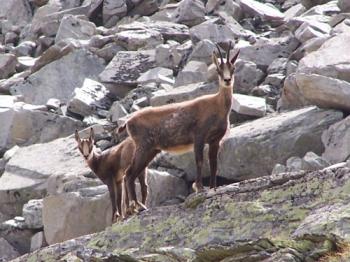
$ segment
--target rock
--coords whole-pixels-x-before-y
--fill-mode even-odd
[[[350,83],[344,81],[329,77],[315,74],[310,74],[296,73],[296,83],[300,92],[304,98],[312,104],[319,106],[319,107],[330,108],[349,111],[350,109],[350,102],[349,104],[350,95],[348,91],[350,88]]]
[[[268,85],[273,87],[279,89],[283,87],[283,84],[285,79],[285,75],[283,74],[278,73],[276,74],[269,74],[265,79],[263,83],[264,85]]]
[[[165,41],[171,40],[175,41],[182,42],[188,39],[189,37],[189,30],[187,26],[185,25],[170,22],[164,21],[150,21],[142,23],[137,21],[134,22],[122,25],[121,25],[117,28],[121,31],[132,30],[147,30],[156,31],[160,33]]]
[[[32,252],[41,248],[47,245],[45,238],[44,232],[42,231],[39,232],[33,235],[33,237],[31,239],[30,251]]]
[[[178,87],[168,92],[160,91],[153,94],[155,95],[151,98],[150,103],[153,106],[158,106],[166,104],[180,102],[188,100],[193,99],[202,95],[211,94],[217,92],[218,88],[217,84],[213,83],[206,84],[204,83],[195,83],[180,87]]]
[[[145,0],[141,1],[137,0],[136,5],[130,12],[129,15],[133,16],[138,15],[143,16],[147,16],[151,15],[157,11],[158,11],[160,6],[163,4],[162,1],[154,0],[145,1]]]
[[[73,90],[77,87],[82,85],[85,78],[96,79],[99,73],[101,73],[104,68],[104,61],[91,53],[83,49],[73,51],[67,55],[47,65],[31,75],[22,83],[12,86],[10,92],[14,95],[24,95],[24,102],[35,104],[45,104],[48,99],[53,97],[59,99],[63,102],[67,102],[71,97]]]
[[[57,34],[56,33],[55,43],[57,43],[65,39],[69,38],[86,40],[91,38],[92,36],[96,34],[96,28],[95,24],[84,19],[82,19],[76,16],[70,15],[65,15],[61,21]]]
[[[17,97],[8,95],[0,95],[0,109],[7,108],[12,108],[14,105],[16,101],[17,103]]]
[[[242,11],[240,5],[237,3],[232,1],[216,0],[208,0],[206,4],[206,13],[208,14],[212,14],[212,13],[216,14],[221,12],[225,12],[236,20],[239,21],[242,17]]]
[[[164,42],[162,35],[162,34],[155,30],[149,29],[140,29],[138,30],[128,30],[122,31],[118,33],[115,35],[115,39],[116,43],[120,45],[126,49],[130,51],[136,51],[140,49],[152,49],[161,44]]]
[[[172,77],[173,73],[173,71],[169,69],[160,67],[156,67],[156,68],[151,69],[144,73],[140,75],[140,76],[137,80],[138,83],[142,84],[146,84],[150,82],[154,82],[159,83],[163,82],[162,79],[162,78],[167,77]]]
[[[16,258],[20,256],[19,252],[10,244],[5,239],[1,237],[0,240],[0,260],[3,261],[9,261]]]
[[[343,167],[338,169],[310,172],[296,172],[260,178],[218,188],[216,192],[211,191],[188,197],[185,203],[149,210],[121,223],[117,223],[104,231],[45,248],[33,254],[29,254],[14,261],[41,259],[82,259],[107,259],[122,260],[121,258],[130,260],[158,258],[154,261],[175,261],[204,261],[210,257],[210,261],[233,261],[238,259],[254,261],[316,261],[334,254],[337,259],[340,253],[331,251],[334,247],[348,242],[349,238],[344,228],[349,212],[349,169]],[[136,252],[130,248],[136,245],[140,247]],[[178,234],[180,229],[183,234]]]
[[[284,20],[287,21],[295,17],[302,15],[306,10],[306,8],[300,3],[291,7],[287,10],[285,11],[284,16]]]
[[[109,93],[107,89],[100,83],[89,78],[85,78],[83,85],[79,88],[75,88],[73,93],[73,97],[68,103],[67,111],[68,111],[81,116],[87,116],[93,114],[97,114],[98,110],[108,110],[112,104],[111,97],[109,97]]]
[[[191,45],[193,44],[188,41],[181,45],[176,42],[172,41],[168,41],[168,43],[166,44],[158,45],[156,48],[156,62],[158,66],[163,67],[169,68],[174,70],[178,70],[180,64],[187,56],[187,55],[191,50]]]
[[[59,99],[51,98],[47,101],[46,106],[48,109],[49,110],[57,111],[59,108],[60,110],[60,108],[62,104],[60,100]]]
[[[350,55],[348,46],[339,43],[346,43],[350,41],[350,34],[342,34],[333,37],[325,42],[318,50],[307,55],[302,59],[300,60],[298,69],[297,71],[301,73],[312,74],[316,74],[347,81],[350,81],[350,68],[348,64],[350,60]]]
[[[257,66],[255,63],[248,61],[243,60],[239,60],[235,63],[234,82],[234,87],[236,91],[244,94],[248,94],[255,87],[260,84],[263,79],[265,75]]]
[[[127,12],[127,1],[123,0],[114,0],[110,1],[103,1],[103,5],[102,12],[103,22],[104,26],[108,28],[114,26],[118,20],[119,20],[125,16]]]
[[[9,54],[0,54],[0,79],[8,78],[8,77],[16,72],[16,66],[17,60],[16,56]]]
[[[121,101],[115,101],[112,105],[109,111],[109,115],[108,117],[112,123],[115,123],[118,119],[123,117],[127,115],[128,113],[124,107],[120,102]]]
[[[112,60],[115,55],[120,51],[125,51],[125,48],[124,48],[119,45],[115,43],[107,43],[103,48],[95,50],[94,53],[98,56],[102,58],[108,63]]]
[[[221,43],[227,43],[233,39],[247,34],[244,29],[239,26],[238,29],[225,24],[220,23],[220,20],[214,18],[214,19],[204,22],[198,25],[194,26],[190,29],[190,33],[191,39],[194,43],[198,43],[200,41],[207,39],[214,43],[220,44]]]
[[[305,22],[295,31],[295,35],[298,40],[303,43],[313,38],[323,37],[331,32],[331,28],[328,24],[324,23],[319,23],[315,22],[311,23],[309,22]]]
[[[253,0],[240,0],[239,3],[243,11],[244,12],[245,12],[252,17],[258,16],[263,19],[263,20],[272,22],[277,24],[278,25],[283,23],[284,15],[279,10],[275,8],[260,2]]]
[[[200,23],[204,21],[205,12],[205,8],[203,3],[199,0],[181,0],[174,12],[172,16],[172,22],[184,24],[191,27]]]
[[[190,61],[190,62],[186,64],[182,71],[181,70],[175,80],[174,86],[176,87],[186,85],[193,83],[203,82],[207,80],[207,73],[208,69],[207,65],[203,62],[195,61]]]
[[[208,39],[205,39],[197,43],[192,52],[189,58],[190,62],[191,60],[204,62],[208,65],[210,65],[212,62],[212,56],[213,52],[216,48],[214,43]]]
[[[277,58],[271,63],[267,69],[267,73],[270,74],[275,74],[279,73],[282,74],[286,74],[288,62],[288,58]]]
[[[31,41],[24,41],[19,44],[13,50],[14,53],[17,57],[22,56],[32,56],[34,52],[37,45],[35,42]]]
[[[270,174],[274,166],[278,163],[284,163],[290,156],[296,156],[303,157],[309,150],[321,155],[324,149],[321,143],[321,136],[323,131],[333,124],[342,119],[342,113],[331,110],[323,110],[313,107],[309,107],[277,115],[264,117],[238,126],[231,129],[229,134],[225,136],[219,151],[218,162],[218,175],[231,180],[239,181]],[[196,176],[196,168],[193,151],[182,155],[174,155],[166,154],[166,160],[172,165],[184,171],[187,176],[187,180],[193,181]],[[209,176],[208,163],[206,159],[202,176]],[[260,152],[264,152],[262,157]]]
[[[334,164],[346,161],[350,157],[350,152],[347,141],[348,137],[349,139],[349,134],[348,130],[350,126],[350,117],[348,117],[330,126],[322,135],[322,141],[325,147],[325,150],[322,157]]]
[[[29,105],[18,102],[12,107],[0,109],[0,118],[2,123],[4,123],[0,128],[0,150],[2,151],[7,149],[16,144],[24,146],[36,143],[44,143],[52,140],[72,133],[77,128],[82,127],[80,122],[68,117],[59,116],[59,115],[43,111],[35,110]]]
[[[43,200],[41,199],[33,199],[29,201],[28,202],[28,203],[23,205],[23,216],[25,220],[24,222],[25,222],[26,227],[27,227],[31,229],[39,229],[43,227],[42,216]]]
[[[102,83],[106,83],[110,84],[106,86],[113,94],[118,95],[125,93],[125,89],[129,90],[137,86],[137,80],[141,74],[156,66],[155,59],[155,52],[152,50],[148,50],[146,51],[122,51],[118,52],[111,62],[107,66],[103,72],[99,76]]]
[[[5,6],[5,10],[8,9],[5,12],[5,16],[12,25],[21,26],[25,26],[26,24],[31,22],[32,16],[32,11],[30,5],[28,1],[15,0],[10,2],[12,3],[10,5],[6,4]]]
[[[338,3],[338,5],[342,12],[350,12],[350,3],[348,1],[344,0],[339,0]]]
[[[299,43],[294,37],[290,36],[285,37],[268,39],[258,39],[256,43],[252,46],[245,46],[240,48],[240,53],[239,58],[248,61],[254,62],[258,67],[263,69],[268,67],[275,59],[280,58],[285,58],[289,57],[292,52],[298,47]]]
[[[263,117],[266,113],[266,102],[264,98],[261,98],[257,97],[238,94],[234,94],[232,102],[232,109],[238,113],[241,114],[245,115]]]

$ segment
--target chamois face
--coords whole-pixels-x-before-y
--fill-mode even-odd
[[[218,45],[217,46],[220,58],[220,63],[217,55],[214,51],[212,56],[213,62],[216,66],[218,74],[219,79],[219,83],[221,87],[231,87],[233,84],[233,76],[235,68],[234,64],[238,56],[239,52],[239,51],[236,53],[232,59],[230,59],[230,56],[231,42],[227,51],[226,61],[224,61],[222,54]]]
[[[80,139],[77,129],[75,132],[75,138],[78,144],[78,148],[79,150],[86,160],[88,159],[93,149],[94,143],[94,132],[92,128],[90,130],[90,134],[89,138],[84,139]]]

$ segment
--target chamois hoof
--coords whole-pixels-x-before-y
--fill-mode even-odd
[[[141,212],[147,210],[147,207],[143,204],[142,203],[138,203],[138,209],[137,207],[138,212]]]
[[[195,181],[192,185],[193,190],[197,193],[200,193],[204,191],[204,189],[203,185],[199,184],[197,186],[197,184]]]
[[[122,221],[124,219],[123,216],[119,215],[119,213],[115,213],[112,219],[112,224],[114,224],[114,223]]]

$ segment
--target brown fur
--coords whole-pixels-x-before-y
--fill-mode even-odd
[[[230,124],[228,118],[231,108],[232,100],[234,63],[237,58],[238,53],[229,61],[229,51],[225,63],[219,50],[221,63],[220,64],[215,53],[213,55],[213,61],[217,68],[219,79],[219,90],[216,94],[201,96],[193,100],[156,107],[149,107],[135,113],[118,131],[122,131],[126,126],[129,136],[134,140],[136,148],[133,161],[131,165],[127,170],[126,184],[131,199],[137,201],[134,189],[134,182],[139,172],[144,169],[155,156],[158,153],[162,150],[173,152],[182,152],[193,148],[195,154],[197,169],[197,177],[193,187],[198,191],[203,190],[201,172],[203,160],[203,150],[205,144],[209,144],[209,157],[211,173],[210,188],[216,188],[217,156],[220,142]]]
[[[87,139],[80,139],[78,132],[75,132],[75,138],[78,144],[78,148],[83,155],[88,165],[91,169],[108,188],[112,205],[112,222],[116,219],[123,219],[126,211],[125,209],[129,207],[128,195],[126,191],[125,194],[124,209],[122,203],[122,196],[125,172],[130,165],[132,160],[135,148],[134,141],[129,137],[119,144],[99,153],[95,150],[94,141],[94,133],[92,127],[90,130],[90,137]],[[148,186],[146,180],[146,168],[140,172],[139,177],[142,195],[142,202],[144,206],[145,204],[148,192]],[[83,151],[85,146],[87,150]]]

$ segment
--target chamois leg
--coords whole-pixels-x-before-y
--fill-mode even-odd
[[[204,144],[201,139],[194,142],[194,148],[195,158],[197,170],[197,175],[195,183],[194,182],[192,186],[196,193],[203,191],[202,178],[202,172],[203,158]]]
[[[105,184],[107,185],[110,196],[112,207],[112,224],[114,221],[114,216],[116,212],[116,207],[115,194],[115,190],[113,181],[113,177],[108,178]]]
[[[147,149],[147,146],[143,146],[145,147],[140,147],[135,150],[134,157],[132,163],[126,171],[126,180],[127,190],[130,198],[132,202],[131,205],[133,205],[137,207],[141,207],[141,209],[146,209],[137,199],[135,187],[135,180],[140,174],[147,166],[149,163],[156,155],[159,151],[157,150],[151,150]]]
[[[124,193],[124,200],[125,212],[125,216],[128,216],[133,214],[130,212],[129,201],[129,196],[126,183],[127,183],[125,176],[124,177],[123,181]]]
[[[219,146],[219,142],[214,142],[209,145],[209,155],[210,173],[211,173],[210,180],[210,188],[212,188],[216,189],[216,185],[217,167],[217,161]]]
[[[141,189],[142,200],[142,204],[146,206],[146,202],[148,194],[148,187],[147,178],[146,169],[140,173],[139,177],[138,177]]]
[[[116,193],[117,209],[117,213],[115,217],[115,219],[117,222],[124,219],[124,213],[122,209],[122,202],[123,186],[123,182],[117,182],[116,185]]]

